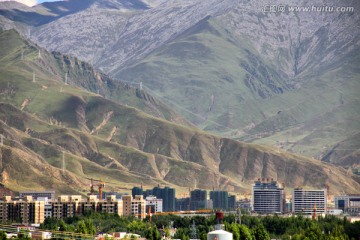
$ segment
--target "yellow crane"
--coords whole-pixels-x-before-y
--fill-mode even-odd
[[[99,200],[102,200],[102,193],[103,189],[105,186],[105,181],[104,183],[100,177],[100,180],[93,180],[91,177],[90,190],[90,195],[94,195],[95,194],[94,187],[94,181],[98,181],[99,182],[97,186],[98,186],[99,194]]]

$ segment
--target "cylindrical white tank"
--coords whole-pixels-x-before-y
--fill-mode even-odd
[[[233,234],[229,232],[222,230],[214,230],[216,231],[209,232],[207,235],[207,240],[232,240],[233,238]]]

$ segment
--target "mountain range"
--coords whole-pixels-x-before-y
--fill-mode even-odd
[[[71,0],[67,1],[41,4],[31,8],[12,2],[0,3],[0,26],[4,29],[15,28],[24,37],[36,43],[25,43],[41,51],[41,57],[36,66],[31,65],[25,74],[29,79],[33,70],[47,80],[56,77],[56,86],[61,88],[66,76],[69,82],[63,88],[77,87],[72,98],[55,103],[64,107],[53,111],[47,106],[29,110],[33,100],[26,104],[24,119],[34,115],[41,120],[65,128],[60,136],[76,135],[77,147],[50,142],[66,152],[78,155],[104,167],[112,159],[117,163],[121,156],[106,154],[87,145],[78,134],[92,135],[127,149],[136,150],[150,168],[140,169],[144,164],[137,165],[128,154],[121,163],[124,171],[151,176],[153,185],[159,182],[184,187],[194,184],[207,188],[247,189],[256,177],[276,178],[292,187],[300,185],[311,186],[328,184],[338,191],[344,187],[333,182],[333,173],[339,171],[340,182],[346,181],[346,189],[356,189],[351,173],[342,169],[359,167],[358,143],[360,111],[358,94],[359,84],[359,15],[354,12],[341,13],[295,12],[273,13],[263,12],[267,3],[242,1],[133,1],[99,0],[88,1]],[[207,174],[185,180],[175,175],[186,169],[196,169]],[[2,101],[12,111],[20,111],[27,97],[15,100]],[[1,58],[14,65],[13,58],[19,57],[7,52]],[[34,138],[48,141],[56,136],[39,134]],[[101,154],[109,161],[93,159],[90,154]],[[347,5],[358,9],[359,3],[351,0]],[[305,1],[293,2],[288,5],[310,5]],[[93,175],[82,172],[82,182]],[[128,109],[135,111],[136,119],[131,118]],[[217,176],[212,183],[206,181],[211,176]],[[313,5],[324,5],[323,1],[314,1]],[[108,181],[121,182],[125,179],[115,178]],[[53,167],[61,167],[59,158],[56,165],[49,163]],[[36,153],[46,161],[44,153]],[[7,75],[17,74],[18,68]],[[318,170],[320,180],[314,176]],[[20,69],[24,62],[17,63]],[[55,52],[45,54],[46,50]],[[148,182],[140,178],[139,182]]]

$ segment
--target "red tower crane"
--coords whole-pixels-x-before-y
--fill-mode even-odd
[[[102,191],[105,186],[105,181],[104,183],[100,177],[100,180],[93,180],[91,177],[90,181],[91,179],[90,188],[90,195],[94,195],[95,194],[94,187],[94,181],[98,181],[100,183],[96,186],[98,186],[99,192],[99,200],[102,200]]]

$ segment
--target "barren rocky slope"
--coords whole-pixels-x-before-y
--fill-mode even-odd
[[[15,27],[42,46],[48,49],[71,54],[90,62],[116,79],[143,85],[147,90],[173,107],[193,123],[202,128],[226,136],[250,142],[280,146],[287,150],[319,158],[359,128],[359,108],[353,107],[358,105],[359,73],[359,23],[359,1],[340,3],[317,1],[287,1],[286,12],[263,12],[268,2],[228,1],[126,1],[107,0],[91,1],[81,5],[75,0],[70,0],[65,8],[59,3],[42,4],[30,10],[38,14],[38,22],[26,23],[26,10],[16,11],[7,9],[1,20],[4,28]],[[315,7],[329,6],[352,7],[349,12],[301,11],[289,11],[293,7]],[[56,11],[61,6],[64,11]],[[30,33],[25,28],[31,28]]]
[[[0,34],[0,44],[7,44],[8,48],[2,50],[0,56],[1,67],[0,88],[0,132],[4,137],[4,144],[1,148],[1,179],[4,184],[13,189],[33,188],[40,189],[52,187],[62,192],[87,192],[88,178],[103,178],[108,184],[108,190],[119,190],[143,183],[150,186],[158,184],[173,186],[179,188],[193,187],[196,181],[197,187],[209,189],[214,188],[244,193],[248,192],[254,179],[260,177],[277,179],[290,187],[302,186],[307,187],[322,187],[326,184],[330,185],[332,193],[338,193],[342,191],[353,192],[360,187],[354,175],[333,165],[266,147],[241,142],[209,134],[190,126],[184,126],[159,118],[154,117],[136,109],[119,103],[119,99],[110,100],[79,86],[98,86],[97,80],[80,73],[89,68],[86,63],[54,53],[50,54],[41,49],[39,58],[39,47],[23,39],[14,31],[5,31]],[[66,72],[73,79],[65,85],[63,77]],[[21,174],[26,168],[31,170],[32,174]],[[21,61],[21,49],[25,50]],[[49,177],[53,180],[43,184]],[[33,80],[33,72],[37,74]]]

